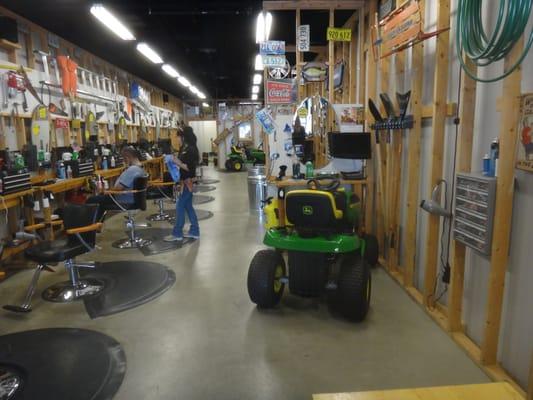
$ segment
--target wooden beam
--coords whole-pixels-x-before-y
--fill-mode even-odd
[[[332,9],[343,10],[355,10],[364,6],[365,2],[364,0],[334,0],[330,1],[326,0],[285,0],[281,1],[263,1],[263,10],[267,11],[282,10],[288,11],[297,9],[306,10],[328,10]]]
[[[421,169],[420,168],[421,140],[422,130],[422,113],[423,107],[422,103],[424,72],[423,65],[423,43],[417,43],[412,49],[411,84],[411,110],[414,117],[414,125],[409,134],[409,140],[407,169],[408,173],[407,184],[407,199],[406,203],[407,213],[406,217],[404,283],[405,287],[413,287],[416,262],[417,219],[419,203],[419,190]],[[424,0],[419,3],[421,10],[421,15],[424,15]]]
[[[461,93],[459,117],[460,119],[457,155],[458,154],[456,169],[459,172],[470,172],[471,168],[473,143],[473,136],[475,117],[476,89],[476,82],[463,72],[461,80]],[[452,245],[450,289],[449,302],[448,329],[452,332],[462,331],[462,308],[464,281],[466,247],[461,243],[453,240]],[[470,71],[477,72],[477,68],[468,58],[467,66]]]
[[[514,191],[514,176],[516,157],[517,123],[519,116],[521,85],[521,68],[517,68],[511,75],[504,79],[502,95],[503,99],[499,143],[499,154],[497,188],[494,219],[494,230],[492,242],[492,254],[489,278],[489,290],[486,308],[486,315],[482,347],[482,362],[486,364],[493,364],[497,362],[497,355],[505,281],[505,274],[507,270],[512,218]],[[504,68],[509,69],[516,61],[523,50],[523,36],[514,46],[511,52],[505,59]]]
[[[328,59],[329,63],[328,68],[329,69],[328,78],[329,85],[328,86],[329,90],[328,91],[328,97],[330,104],[334,104],[334,66],[335,62],[334,55],[334,49],[335,41],[328,41]],[[329,7],[329,27],[334,27],[334,9]]]
[[[449,31],[447,30],[438,35],[436,41],[436,59],[434,76],[433,109],[433,138],[431,158],[432,162],[429,182],[430,192],[443,176],[444,137],[445,135],[447,90],[448,84],[449,56]],[[426,251],[424,285],[424,305],[433,305],[433,292],[436,279],[438,262],[439,231],[441,219],[438,215],[429,214],[426,238]],[[442,0],[438,2],[437,17],[437,30],[448,28],[450,23],[450,0]]]
[[[295,45],[290,45],[293,46],[296,53],[296,69],[297,73],[296,75],[297,95],[298,105],[302,100],[304,96],[304,92],[305,86],[300,84],[302,77],[302,72],[303,54],[299,51]],[[301,14],[300,9],[296,9],[296,36],[295,40],[298,41],[298,29],[301,24]],[[288,51],[287,46],[286,47],[286,51]]]
[[[353,22],[349,27],[352,31],[352,38],[350,42],[349,41],[348,59],[346,64],[346,68],[349,73],[348,90],[348,101],[352,104],[356,102],[357,80],[357,75],[359,72],[357,68],[357,53],[358,33],[355,28],[356,24],[355,18]]]
[[[388,223],[389,235],[388,233],[390,255],[388,260],[390,269],[397,270],[399,262],[399,256],[400,214],[402,170],[403,136],[403,130],[393,130],[392,145],[390,151],[390,170],[390,193],[388,197],[389,209],[389,219]],[[400,52],[395,55],[395,92],[402,92],[405,72],[405,52]]]

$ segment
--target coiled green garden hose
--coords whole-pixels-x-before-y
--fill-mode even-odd
[[[515,64],[502,74],[493,78],[481,78],[477,76],[468,69],[463,58],[463,52],[479,67],[487,66],[505,58],[525,31],[532,10],[533,0],[500,0],[500,4],[496,24],[490,35],[485,30],[482,18],[482,8],[483,0],[459,0],[457,16],[456,45],[460,62],[465,73],[471,78],[479,82],[489,83],[498,81],[510,75],[522,62],[533,44],[533,30],[531,31],[523,52]],[[485,3],[493,3],[492,0]]]

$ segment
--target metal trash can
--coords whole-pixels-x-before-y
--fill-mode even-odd
[[[250,211],[255,212],[261,211],[262,201],[266,200],[267,195],[267,191],[266,170],[264,166],[255,166],[250,168],[248,172],[248,187],[249,203]]]

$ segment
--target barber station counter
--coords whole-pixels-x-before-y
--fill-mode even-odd
[[[78,189],[86,185],[87,181],[90,177],[82,177],[58,180],[49,184],[43,184],[48,181],[55,179],[55,175],[49,173],[33,176],[31,179],[32,188],[27,190],[9,194],[4,196],[0,195],[0,211],[5,209],[8,219],[8,226],[9,234],[12,234],[18,230],[18,224],[21,218],[17,208],[23,206],[23,198],[27,195],[33,195],[36,200],[42,200],[46,193],[52,193],[56,198],[58,205],[62,206],[64,202],[64,194],[72,190]],[[61,233],[63,226],[61,220],[52,219],[52,206],[43,210],[43,223],[37,228],[35,226],[35,213],[32,208],[25,207],[22,211],[26,220],[30,227],[34,226],[33,229],[44,229],[48,239],[53,239],[56,235]],[[142,162],[144,168],[154,181],[162,179],[164,171],[164,157],[158,157]],[[6,259],[23,251],[28,247],[32,245],[32,241],[22,242],[19,246],[5,248],[0,261]],[[101,176],[102,178],[112,180],[118,178],[123,171],[124,167],[102,170],[96,170],[93,176]],[[0,269],[0,280],[5,275]]]

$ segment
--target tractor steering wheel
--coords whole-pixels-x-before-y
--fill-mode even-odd
[[[310,189],[317,190],[321,190],[325,191],[332,192],[336,191],[339,187],[341,183],[339,179],[332,180],[329,184],[325,185],[320,184],[320,179],[310,179],[307,183],[308,188]]]

